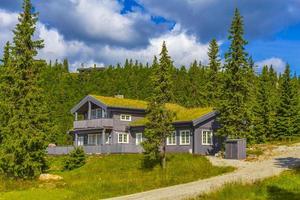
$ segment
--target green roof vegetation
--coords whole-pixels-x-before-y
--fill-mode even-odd
[[[107,105],[107,106],[116,107],[132,108],[141,109],[146,109],[147,107],[147,103],[146,101],[130,99],[123,98],[111,97],[95,95],[89,95]]]
[[[195,119],[203,116],[213,111],[213,107],[195,108],[186,108],[177,104],[167,103],[169,104],[166,104],[167,109],[173,111],[176,115],[174,119],[174,122],[187,121],[191,121]],[[91,96],[105,104],[109,106],[116,107],[133,108],[142,109],[146,109],[147,107],[147,101],[128,99],[124,98],[110,97],[95,95],[89,95]],[[145,125],[148,119],[144,118],[139,120],[134,121],[129,125],[133,126],[138,126]]]

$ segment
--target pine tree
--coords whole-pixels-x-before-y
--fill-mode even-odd
[[[67,58],[66,57],[63,61],[63,67],[65,71],[65,72],[69,72],[69,63]]]
[[[171,59],[168,55],[168,52],[164,41],[160,55],[160,60],[159,65],[155,56],[152,69],[152,74],[151,78],[153,90],[152,97],[151,95],[147,111],[148,113],[146,117],[148,121],[146,125],[145,134],[147,140],[142,143],[144,150],[146,164],[150,165],[150,166],[158,160],[160,160],[163,168],[167,167],[166,166],[166,138],[170,135],[173,130],[172,121],[173,117],[173,113],[166,109],[165,104],[173,100],[172,87],[172,80],[171,73],[173,65]]]
[[[225,68],[224,79],[223,91],[220,103],[218,110],[219,110],[220,114],[218,119],[222,127],[217,131],[221,135],[238,138],[245,137],[249,137],[250,117],[249,118],[250,110],[247,104],[249,100],[250,92],[250,87],[248,80],[249,72],[249,68],[247,56],[248,56],[245,50],[245,46],[247,42],[243,37],[244,32],[243,25],[243,19],[238,10],[236,8],[235,13],[230,30],[229,40],[232,41],[228,52],[226,53],[225,58],[226,63],[224,67]]]
[[[39,85],[40,64],[33,59],[37,54],[37,50],[43,47],[43,40],[33,40],[33,36],[35,31],[35,25],[37,21],[37,14],[32,13],[32,5],[30,0],[24,0],[23,7],[23,13],[20,14],[19,21],[15,28],[11,55],[11,64],[4,70],[9,78],[9,82],[0,85],[1,92],[6,90],[7,98],[1,100],[5,100],[6,107],[9,113],[9,117],[6,124],[0,127],[3,137],[3,141],[0,147],[0,169],[8,176],[23,178],[31,178],[36,176],[46,169],[44,136],[47,129],[48,121],[46,105],[44,103],[43,92]]]
[[[281,139],[286,139],[291,138],[296,135],[298,134],[299,104],[297,93],[295,86],[292,80],[291,81],[290,68],[288,64],[281,78],[279,89],[280,98],[279,101],[280,101],[277,110],[276,116],[277,116],[276,120],[275,131],[274,137],[283,140]]]
[[[271,79],[272,77],[272,72],[269,72],[268,66],[264,66],[261,74],[259,78],[258,89],[258,93],[256,99],[256,104],[254,107],[255,121],[254,125],[255,141],[259,143],[262,143],[271,138],[272,133],[274,132],[275,116],[275,108],[273,100],[274,98],[274,86]]]
[[[208,100],[209,104],[215,106],[220,94],[220,77],[219,73],[221,65],[221,62],[219,54],[219,47],[215,38],[210,42],[208,52],[209,61],[208,68],[209,66],[208,81],[207,89],[208,95]]]

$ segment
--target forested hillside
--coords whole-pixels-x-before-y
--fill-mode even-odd
[[[72,128],[72,123],[74,118],[70,113],[70,109],[82,98],[88,94],[96,94],[110,96],[118,94],[123,94],[126,98],[130,98],[146,100],[151,93],[151,86],[149,77],[152,69],[149,65],[145,65],[131,60],[126,60],[125,65],[109,66],[104,71],[94,70],[89,72],[77,73],[68,72],[66,66],[62,63],[58,63],[45,65],[43,73],[43,87],[47,94],[48,109],[56,127],[52,134],[53,141],[61,144],[66,142],[66,131]],[[261,73],[256,73],[251,80],[254,84],[250,87],[254,90],[254,97],[252,103],[253,136],[260,142],[266,141],[266,137],[273,135],[277,137],[275,133],[275,124],[276,116],[278,116],[287,109],[293,109],[285,106],[290,100],[283,100],[280,96],[287,97],[285,94],[286,90],[290,90],[295,93],[300,92],[300,79],[292,74],[291,80],[285,80],[291,76],[288,71],[281,75],[277,76],[272,66],[265,66]],[[203,65],[195,61],[189,66],[174,67],[173,72],[173,77],[175,102],[187,107],[212,106],[217,107],[217,100],[215,98],[223,90],[218,88],[222,88],[224,72],[218,70],[216,75],[218,82],[215,84],[212,74],[213,69],[209,66]],[[294,95],[293,98],[296,102],[300,95]],[[291,83],[286,86],[282,85],[287,81]],[[295,105],[294,112],[299,111]],[[218,93],[213,96],[212,93]]]

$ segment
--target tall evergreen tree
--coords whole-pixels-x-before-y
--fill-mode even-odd
[[[146,141],[142,143],[145,152],[144,153],[146,162],[150,162],[155,161],[160,159],[162,167],[165,168],[166,166],[166,138],[170,135],[173,130],[172,121],[174,114],[166,109],[166,103],[173,101],[171,73],[173,65],[170,57],[169,57],[165,42],[164,41],[160,55],[160,61],[158,65],[156,57],[154,59],[151,78],[153,90],[152,95],[149,102],[148,109],[148,113],[146,117],[148,121],[146,125],[145,133]]]
[[[220,73],[219,73],[221,65],[221,62],[219,54],[219,47],[215,38],[210,42],[208,52],[209,61],[208,68],[209,66],[208,81],[207,90],[208,94],[208,98],[209,104],[215,106],[218,99],[220,95]]]
[[[282,139],[292,138],[294,136],[298,134],[299,105],[299,103],[297,93],[295,86],[291,80],[290,69],[289,65],[287,65],[285,70],[282,76],[280,81],[279,94],[280,95],[279,102],[280,100],[277,110],[276,117],[277,115],[275,128],[276,128],[274,136],[275,138]]]
[[[254,112],[255,116],[254,125],[255,141],[259,143],[265,142],[266,140],[270,138],[274,131],[275,117],[275,108],[273,100],[274,100],[274,95],[273,90],[274,92],[274,86],[271,79],[272,77],[271,71],[270,73],[268,66],[264,66],[262,70],[262,72],[259,78],[258,89],[258,93],[256,99],[256,103],[254,107]]]
[[[243,19],[238,10],[236,8],[235,13],[229,33],[229,39],[231,43],[229,50],[226,54],[225,57],[226,64],[225,65],[224,81],[223,92],[218,110],[220,111],[219,120],[221,127],[218,131],[219,134],[231,137],[249,137],[250,117],[249,118],[250,111],[247,105],[249,99],[250,91],[250,87],[248,80],[249,65],[248,64],[247,54],[245,51],[245,46],[248,42],[243,38],[244,32],[243,23]]]
[[[40,63],[33,58],[37,55],[37,50],[43,47],[43,40],[33,40],[33,36],[36,28],[37,14],[32,12],[32,5],[30,0],[24,0],[23,7],[23,13],[20,14],[19,21],[15,28],[11,56],[11,64],[5,70],[9,78],[9,82],[0,85],[1,91],[7,91],[7,98],[0,101],[6,101],[6,107],[9,113],[9,117],[6,125],[0,127],[3,137],[3,141],[0,147],[0,168],[6,175],[16,177],[25,178],[29,178],[37,176],[46,168],[45,153],[44,134],[47,129],[48,121],[46,105],[44,103],[43,92],[39,85]]]

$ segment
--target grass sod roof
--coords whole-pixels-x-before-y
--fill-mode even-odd
[[[180,122],[191,121],[198,118],[203,116],[213,111],[213,107],[195,108],[186,108],[177,104],[167,103],[166,106],[167,108],[176,114],[174,121],[175,122]],[[147,107],[147,103],[146,101],[130,99],[122,98],[110,97],[95,95],[89,95],[100,101],[108,106],[115,107],[131,108],[142,109],[146,109]],[[141,126],[146,124],[148,119],[144,118],[143,119],[137,120],[130,123],[131,126]]]

